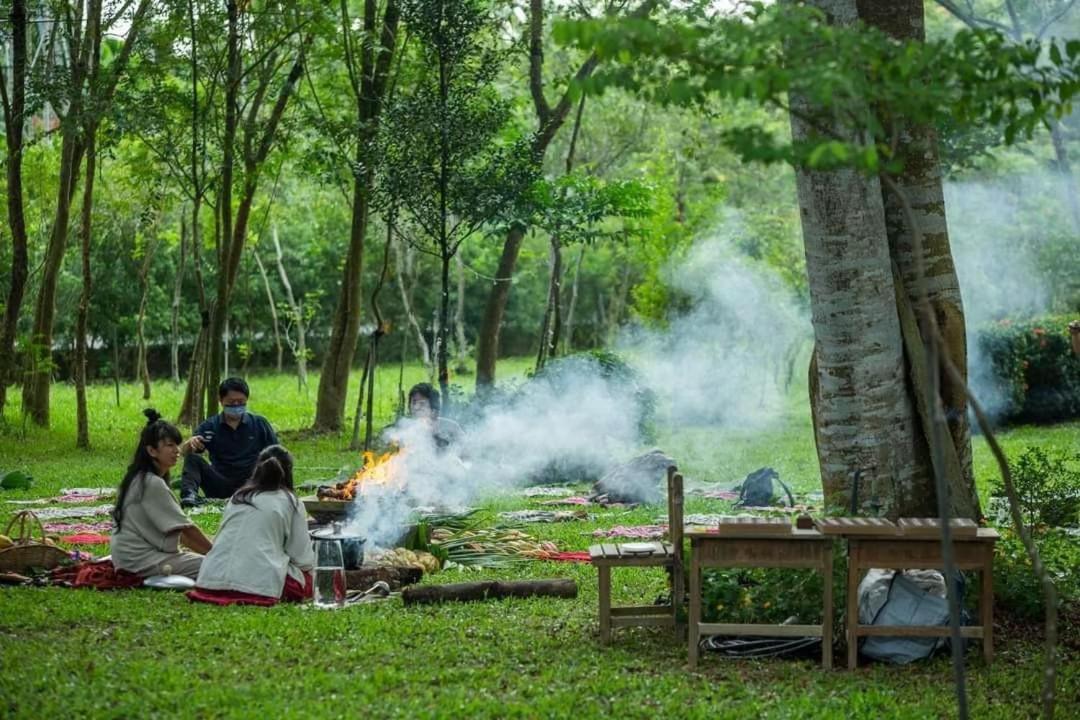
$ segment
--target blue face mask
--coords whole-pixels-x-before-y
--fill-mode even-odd
[[[240,405],[238,406],[227,406],[223,408],[223,411],[226,416],[232,418],[240,418],[246,413],[246,405]]]

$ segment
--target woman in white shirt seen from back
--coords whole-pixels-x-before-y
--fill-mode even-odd
[[[189,599],[222,605],[237,604],[273,605],[280,601],[300,602],[312,596],[311,571],[314,565],[314,556],[308,531],[305,511],[294,492],[292,457],[283,446],[273,445],[260,452],[251,478],[235,492],[224,510],[222,522],[213,547],[204,560],[196,581],[196,588],[188,593]]]

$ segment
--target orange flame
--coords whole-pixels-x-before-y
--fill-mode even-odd
[[[404,475],[402,468],[403,453],[387,452],[377,457],[373,452],[365,451],[363,455],[363,465],[346,484],[343,490],[344,499],[353,500],[356,496],[365,495],[372,487],[392,484],[399,486],[404,485]]]

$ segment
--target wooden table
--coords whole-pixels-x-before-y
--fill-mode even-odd
[[[867,636],[947,637],[951,634],[949,626],[879,626],[858,624],[858,589],[862,571],[873,568],[906,569],[943,569],[942,545],[939,540],[906,536],[870,536],[846,535],[848,543],[847,611],[846,631],[849,669],[856,668],[858,656],[858,638]],[[979,606],[980,625],[960,627],[962,638],[982,638],[984,660],[989,663],[993,656],[993,590],[992,571],[994,544],[1000,536],[994,529],[980,527],[974,537],[953,537],[954,558],[956,570],[976,570],[982,573]]]
[[[718,634],[742,636],[753,635],[787,637],[822,637],[822,665],[828,670],[832,665],[833,626],[832,569],[832,539],[814,530],[791,530],[786,532],[765,534],[759,533],[718,534],[711,532],[687,532],[691,544],[689,628],[689,668],[697,667],[700,637],[704,634]],[[799,625],[702,623],[702,569],[707,567],[718,568],[767,568],[816,569],[821,571],[824,579],[822,624]]]

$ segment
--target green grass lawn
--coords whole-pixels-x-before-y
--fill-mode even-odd
[[[467,579],[569,577],[581,588],[577,600],[514,600],[404,609],[398,600],[327,613],[305,607],[221,608],[190,604],[182,595],[141,590],[104,593],[47,588],[0,588],[0,718],[110,717],[571,717],[712,718],[779,717],[947,717],[955,715],[950,669],[946,658],[904,667],[870,665],[853,672],[824,672],[812,661],[727,661],[706,655],[697,673],[685,669],[686,647],[664,630],[620,630],[612,647],[600,647],[596,632],[596,573],[587,565],[531,562],[507,570],[439,573],[424,581],[449,582]],[[110,385],[90,388],[92,452],[74,449],[74,392],[69,385],[53,388],[53,429],[44,431],[20,424],[17,392],[0,439],[0,469],[28,469],[37,480],[32,491],[0,493],[0,500],[47,496],[66,486],[114,486],[120,479],[141,421],[141,387],[123,386],[118,408]],[[733,482],[760,465],[772,465],[798,489],[814,489],[816,469],[812,435],[801,389],[795,388],[788,407],[771,430],[696,428],[662,432],[658,444],[676,457],[687,474],[700,480]],[[997,660],[987,668],[970,652],[967,678],[972,717],[1016,718],[1036,714],[1041,673],[1037,631],[999,635]],[[288,376],[252,377],[251,409],[271,418],[296,457],[298,481],[324,477],[356,460],[345,437],[308,438],[303,432],[313,417],[316,377],[306,393]],[[651,521],[663,510],[641,507],[629,513],[600,509],[596,521],[528,526],[526,530],[567,550],[586,549],[594,528]],[[1080,423],[1018,429],[1001,436],[1010,453],[1030,443],[1078,448]],[[614,574],[615,601],[650,601],[665,590],[661,572],[634,569]],[[1065,656],[1059,679],[1059,718],[1080,714],[1080,665],[1074,652]],[[378,376],[378,418],[389,422],[396,402],[397,368]],[[490,525],[497,510],[531,507],[523,497],[507,495],[480,500],[481,518]],[[168,416],[178,409],[181,389],[156,382],[151,402]],[[994,469],[983,440],[975,440],[978,485],[984,494]],[[528,361],[500,363],[500,379],[522,375]],[[690,501],[688,512],[719,511],[719,501]],[[423,377],[420,367],[406,370],[405,387]],[[218,517],[202,515],[199,523],[213,532]],[[14,506],[0,503],[0,521],[6,522]]]

